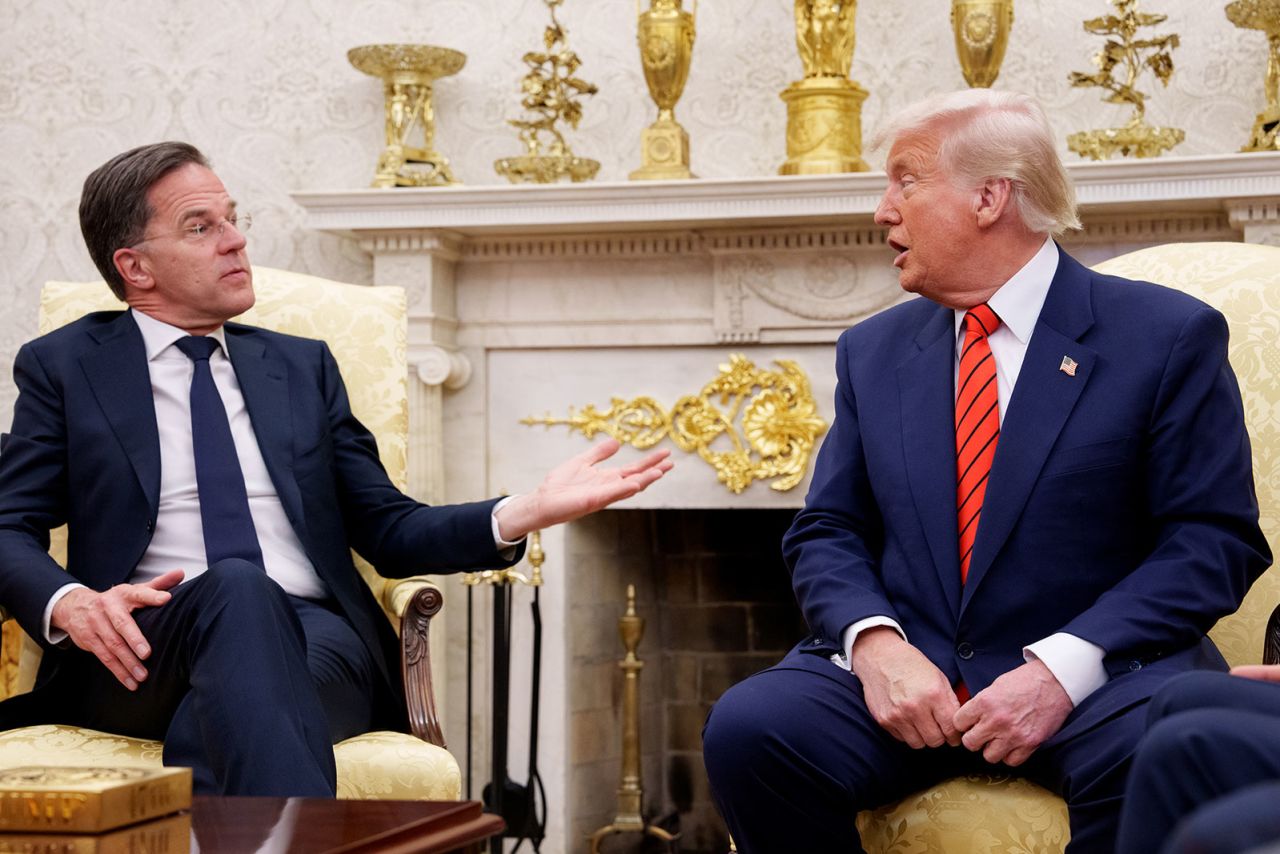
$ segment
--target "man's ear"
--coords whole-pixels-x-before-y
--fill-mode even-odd
[[[154,286],[154,281],[144,255],[133,248],[122,248],[115,251],[112,259],[116,269],[123,280],[127,288],[146,290]]]
[[[977,199],[976,214],[979,227],[984,228],[990,227],[999,221],[1007,209],[1012,203],[1012,181],[1007,178],[988,178],[977,189]]]

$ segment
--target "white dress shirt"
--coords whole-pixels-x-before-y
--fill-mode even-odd
[[[1047,239],[1040,250],[991,297],[987,304],[1001,320],[1001,325],[988,339],[996,365],[999,420],[1003,422],[1032,335],[1058,264],[1059,251],[1052,239]],[[1101,647],[1067,633],[1056,633],[1023,648],[1024,660],[1041,660],[1062,686],[1075,706],[1108,679],[1103,663],[1105,652]],[[851,624],[842,633],[843,655],[833,656],[834,662],[848,670],[853,645],[860,631],[879,626],[890,626],[906,639],[905,633],[897,622],[887,616],[872,616]],[[959,356],[963,346],[963,309],[955,312],[956,356],[955,369],[958,377]]]
[[[128,581],[142,584],[174,569],[184,569],[186,582],[207,571],[191,429],[190,390],[195,363],[173,344],[189,333],[133,309],[129,310],[144,340],[159,436],[161,472],[158,514],[150,543]],[[225,409],[245,483],[250,510],[268,576],[290,594],[309,599],[326,599],[329,591],[314,568],[285,513],[261,453],[233,366],[227,355],[224,328],[209,333],[220,345],[210,357],[210,370]],[[67,635],[49,627],[53,607],[65,594],[82,585],[73,582],[56,591],[44,610],[44,634],[51,643],[60,643]],[[501,550],[517,545],[501,540],[495,515],[500,504],[495,507],[492,525],[495,542]]]

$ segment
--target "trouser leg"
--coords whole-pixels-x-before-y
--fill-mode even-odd
[[[966,750],[948,748],[916,751],[889,735],[872,719],[863,701],[859,682],[852,676],[821,657],[794,653],[776,667],[754,675],[726,692],[711,710],[704,732],[704,756],[714,798],[740,851],[749,854],[861,850],[855,822],[858,812],[896,799],[947,776],[973,760]]]
[[[1280,686],[1216,673],[1194,673],[1172,680],[1151,702],[1150,727],[1136,758],[1124,808],[1117,852],[1128,854],[1162,851],[1242,851],[1280,835],[1274,817],[1280,814],[1278,797],[1262,815],[1239,811],[1255,801],[1242,793],[1270,783],[1272,795],[1280,794]],[[1214,837],[1219,841],[1205,848]]]
[[[301,622],[305,636],[308,668],[328,721],[330,739],[333,744],[369,731],[373,723],[375,687],[381,677],[367,647],[347,620],[332,606],[291,596],[290,600]]]
[[[306,642],[300,622],[288,597],[261,569],[241,560],[224,560],[190,582],[179,585],[166,605],[136,611],[133,616],[154,650],[145,664],[150,674],[136,692],[129,692],[92,656],[80,655],[77,670],[85,691],[80,702],[83,724],[96,728],[165,741],[165,764],[194,767],[197,793],[293,796],[333,796],[337,779],[326,716],[308,669]]]

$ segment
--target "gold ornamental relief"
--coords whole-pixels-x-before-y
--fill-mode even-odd
[[[668,411],[651,397],[612,398],[608,409],[601,410],[590,403],[576,412],[572,407],[567,418],[527,416],[520,422],[527,425],[566,426],[590,439],[602,433],[640,449],[650,448],[667,436],[685,453],[695,453],[715,469],[719,481],[737,495],[757,480],[773,479],[769,486],[776,491],[788,491],[803,481],[816,440],[828,427],[818,412],[807,374],[792,360],[775,360],[778,371],[762,369],[740,354],[732,354],[728,364],[719,365],[719,374],[696,394],[683,397]]]

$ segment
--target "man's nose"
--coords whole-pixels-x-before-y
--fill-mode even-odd
[[[896,224],[899,220],[898,214],[895,206],[891,204],[887,192],[881,199],[877,206],[874,215],[874,222],[879,225],[886,226]]]
[[[220,227],[218,238],[220,250],[226,252],[234,252],[244,248],[247,243],[247,239],[242,231],[237,228],[235,224],[228,220],[224,220]]]

